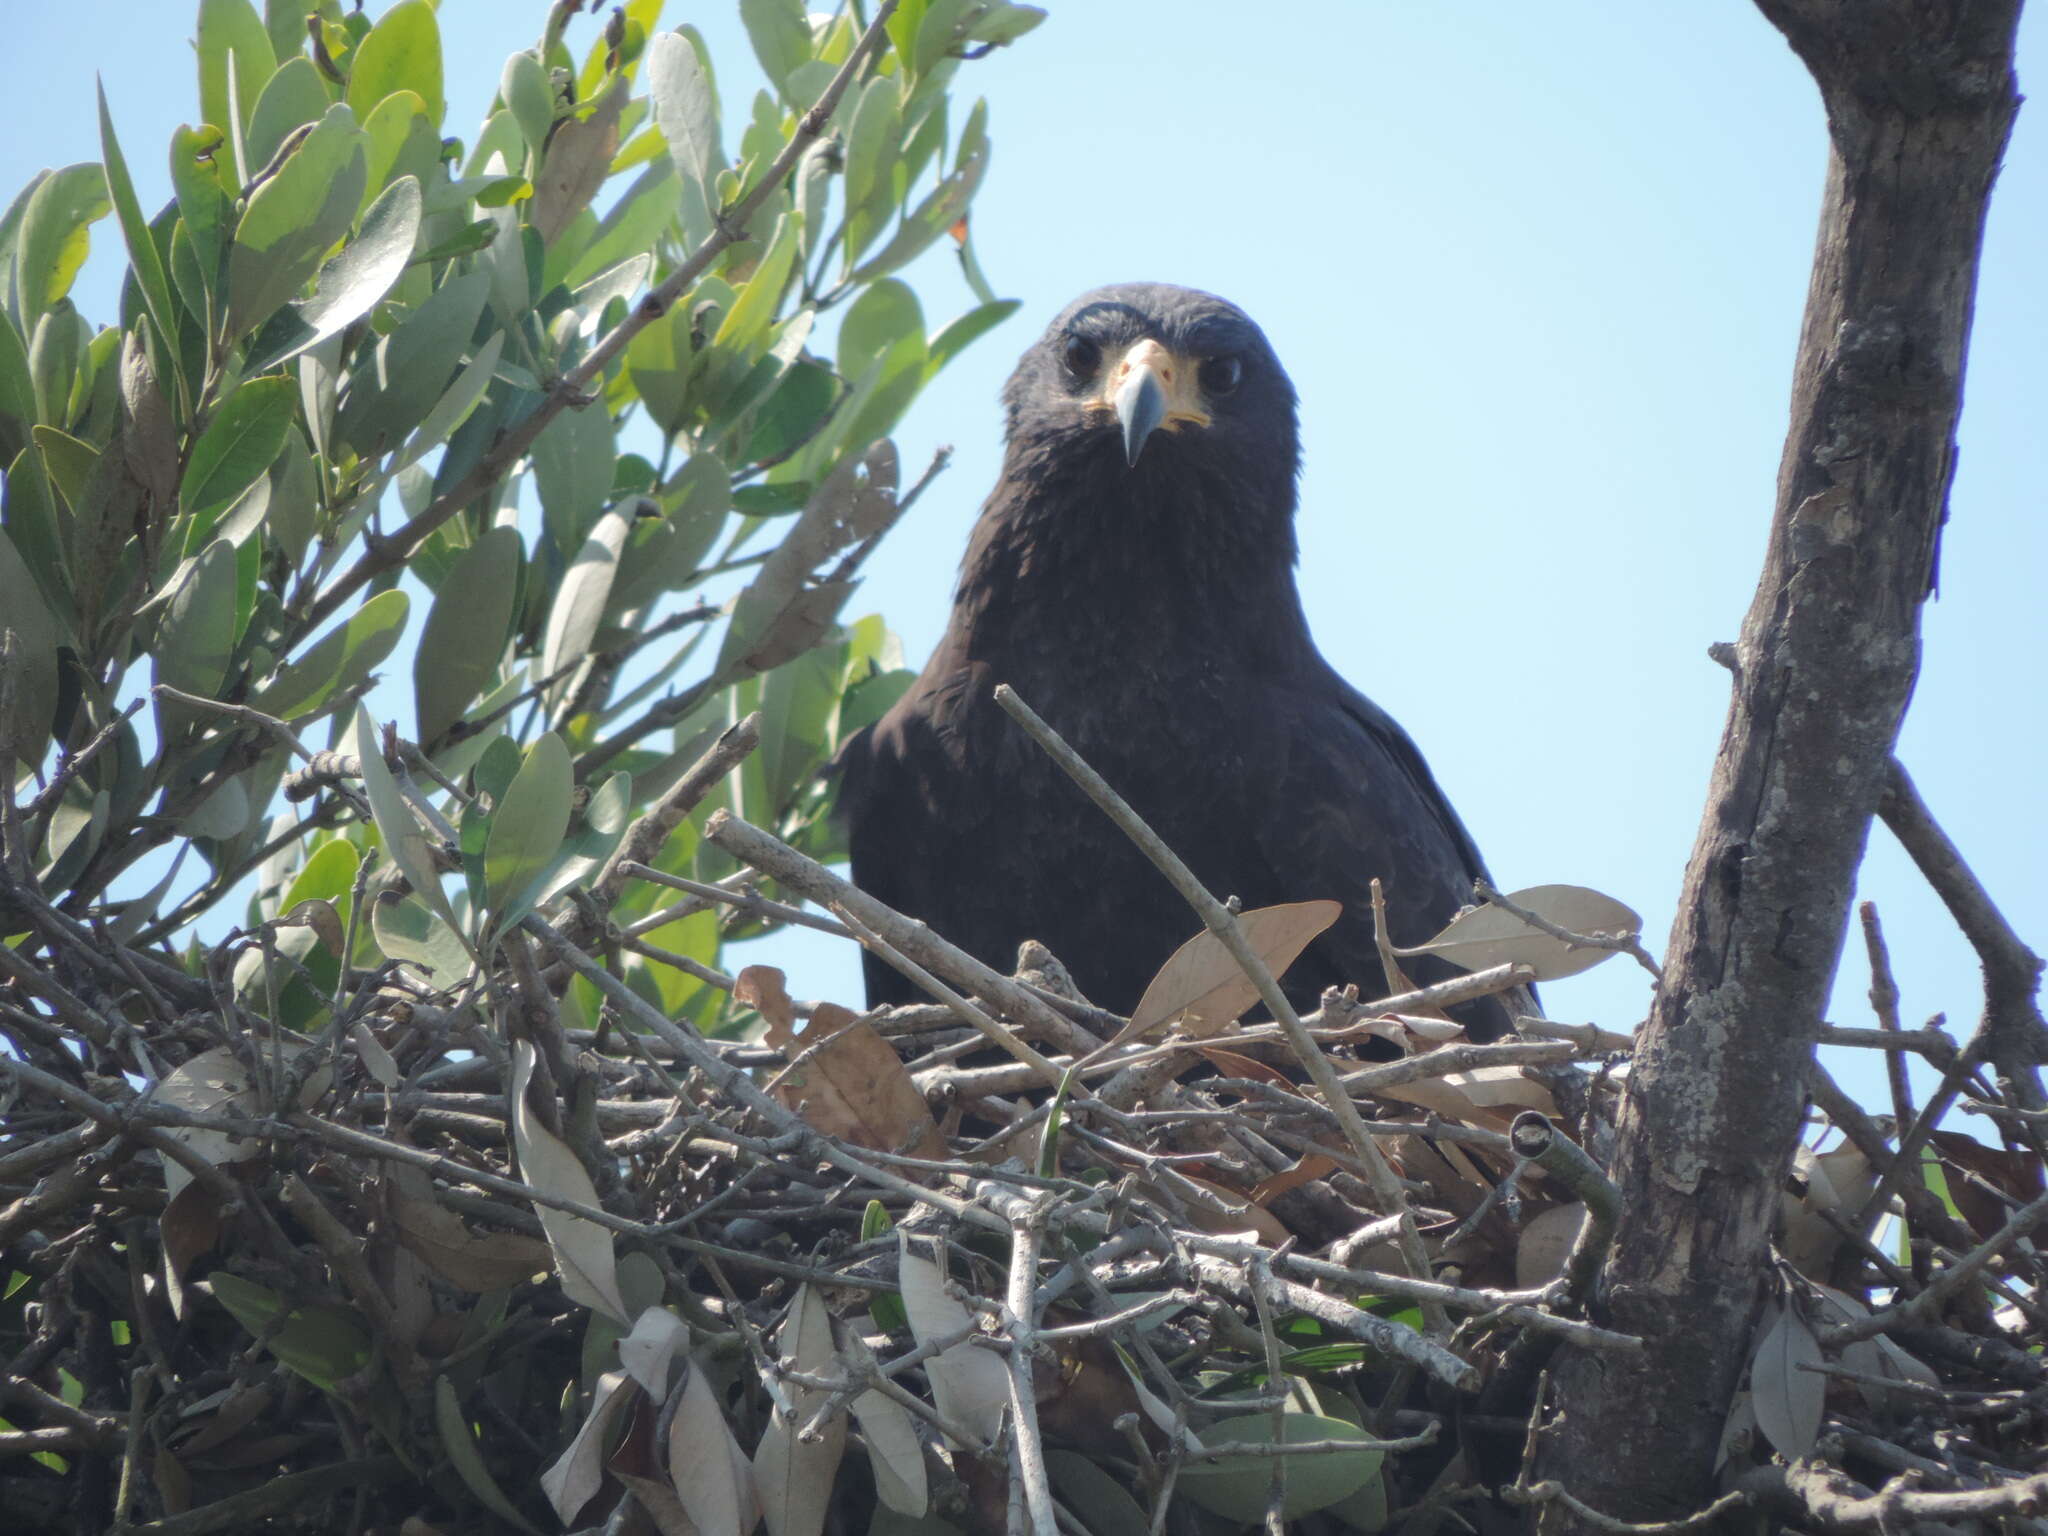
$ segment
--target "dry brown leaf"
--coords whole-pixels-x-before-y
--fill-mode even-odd
[[[1258,1002],[1258,991],[1220,938],[1205,929],[1178,948],[1148,985],[1128,1025],[1111,1043],[1116,1044],[1140,1037],[1171,1023],[1190,1038],[1203,1038],[1222,1031]],[[1306,946],[1341,916],[1342,904],[1328,899],[1269,906],[1241,914],[1237,921],[1250,947],[1276,977],[1283,975]]]
[[[1294,1235],[1291,1229],[1275,1215],[1249,1200],[1245,1195],[1219,1183],[1184,1173],[1180,1174],[1188,1182],[1208,1191],[1235,1208],[1228,1212],[1220,1212],[1192,1201],[1182,1201],[1192,1222],[1206,1231],[1218,1235],[1251,1230],[1260,1242],[1276,1247],[1286,1242]]]
[[[688,1327],[679,1317],[664,1307],[651,1306],[640,1313],[631,1330],[618,1344],[621,1363],[631,1377],[656,1400],[665,1399],[668,1393],[673,1361],[687,1354],[690,1338]]]
[[[307,898],[296,904],[278,923],[278,927],[304,927],[309,929],[335,959],[343,958],[346,943],[344,925],[332,902],[321,898]]]
[[[1286,1073],[1254,1058],[1218,1048],[1204,1047],[1198,1053],[1224,1076],[1259,1082],[1292,1089],[1295,1085]]]
[[[1980,1238],[1988,1238],[2003,1226],[2010,1213],[2002,1202],[1963,1174],[1973,1174],[2019,1203],[2026,1203],[2043,1194],[2043,1169],[2039,1158],[1986,1145],[1960,1132],[1933,1130],[1928,1137],[1945,1161],[1954,1167],[1947,1180],[1950,1195],[1966,1223]]]
[[[563,228],[590,202],[605,180],[618,147],[621,114],[628,92],[622,79],[600,95],[587,118],[561,121],[547,142],[545,158],[535,179],[529,219],[545,244],[552,244]]]
[[[1249,1197],[1255,1205],[1263,1207],[1282,1194],[1323,1177],[1338,1166],[1334,1159],[1322,1153],[1309,1153],[1304,1155],[1290,1168],[1269,1176],[1254,1186]]]
[[[1369,1091],[1373,1097],[1415,1105],[1450,1121],[1506,1134],[1512,1125],[1513,1114],[1476,1103],[1468,1092],[1447,1078],[1429,1078],[1396,1085],[1376,1087]]]
[[[929,1510],[928,1474],[916,1428],[907,1409],[872,1388],[854,1397],[849,1408],[862,1430],[879,1501],[892,1511],[918,1520]]]
[[[1521,1066],[1508,1064],[1479,1067],[1470,1071],[1448,1074],[1442,1081],[1464,1095],[1473,1103],[1485,1108],[1532,1109],[1554,1118],[1559,1114],[1555,1100],[1548,1087]]]
[[[515,1285],[550,1268],[550,1253],[546,1243],[520,1234],[500,1233],[477,1234],[434,1197],[431,1177],[420,1168],[395,1163],[384,1165],[385,1202],[397,1240],[445,1280],[468,1292],[479,1293]]]
[[[661,1467],[655,1452],[655,1426],[662,1407],[638,1391],[625,1394],[632,1404],[625,1435],[604,1465],[625,1485],[653,1521],[661,1536],[703,1536],[690,1518]]]
[[[200,1457],[231,1440],[250,1424],[270,1410],[274,1397],[273,1389],[266,1383],[245,1383],[226,1390],[210,1418],[200,1424],[194,1432],[177,1442],[176,1450],[187,1460]]]
[[[1582,972],[1611,957],[1617,950],[1573,946],[1531,926],[1502,906],[1487,905],[1468,909],[1424,944],[1396,951],[1403,956],[1434,954],[1470,972],[1509,962],[1533,967],[1537,981],[1555,980]],[[1508,893],[1507,899],[1561,928],[1583,935],[1633,935],[1641,933],[1641,917],[1626,905],[1599,892],[1571,885],[1551,884]]]
[[[1546,1285],[1560,1276],[1586,1219],[1587,1209],[1583,1202],[1553,1207],[1540,1213],[1523,1226],[1517,1243],[1515,1267],[1517,1288],[1527,1290]]]
[[[194,1259],[214,1245],[221,1231],[220,1204],[212,1191],[195,1182],[188,1182],[171,1196],[161,1217],[160,1226],[167,1297],[174,1317],[183,1321],[185,1304],[184,1274]]]
[[[750,966],[735,979],[734,998],[762,1014],[768,1040],[790,1055],[793,1064],[777,1078],[773,1094],[815,1129],[856,1146],[934,1159],[946,1156],[946,1145],[924,1099],[894,1048],[870,1026],[846,1009],[820,1003],[803,1033],[796,1033],[794,1007],[785,990],[783,973],[772,966]]]

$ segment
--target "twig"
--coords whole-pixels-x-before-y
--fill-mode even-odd
[[[1083,1055],[1101,1042],[1022,985],[974,959],[925,927],[897,912],[778,839],[721,809],[713,813],[705,826],[705,839],[775,880],[786,891],[795,892],[824,907],[852,914],[865,926],[932,973],[958,984],[981,1002],[1065,1050]]]

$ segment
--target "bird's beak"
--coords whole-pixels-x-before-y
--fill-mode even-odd
[[[1137,342],[1111,370],[1105,384],[1106,401],[1120,422],[1128,466],[1135,466],[1147,438],[1163,425],[1170,429],[1185,421],[1206,425],[1210,419],[1196,399],[1194,365],[1150,338]]]

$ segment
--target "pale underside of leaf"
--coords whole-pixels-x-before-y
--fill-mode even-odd
[[[965,1341],[950,1346],[925,1364],[936,1407],[948,1421],[988,1444],[998,1433],[1008,1401],[1008,1370],[995,1354]],[[912,1249],[910,1236],[899,1229],[899,1286],[913,1335],[920,1344],[958,1332],[971,1322],[966,1307],[945,1293],[942,1274],[937,1264]]]
[[[573,1301],[604,1313],[624,1327],[629,1325],[629,1314],[619,1291],[611,1230],[576,1214],[536,1203],[535,1208],[553,1252],[564,1293]],[[596,1207],[599,1202],[592,1180],[572,1150],[537,1121],[525,1098],[537,1060],[533,1043],[521,1039],[514,1044],[513,1126],[521,1173],[527,1182],[545,1193]]]
[[[1508,963],[1531,966],[1538,981],[1556,980],[1591,968],[1617,952],[1609,949],[1571,945],[1534,927],[1502,906],[1486,905],[1466,910],[1423,945],[1395,950],[1401,957],[1432,953],[1470,972]],[[1641,917],[1624,904],[1595,890],[1553,883],[1509,893],[1506,899],[1559,927],[1581,935],[1635,936],[1641,932]]]

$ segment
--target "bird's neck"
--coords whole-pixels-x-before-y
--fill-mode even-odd
[[[963,660],[1065,669],[1077,659],[1143,673],[1221,655],[1250,668],[1290,666],[1307,633],[1293,576],[1295,552],[1291,479],[1272,486],[1223,486],[1175,475],[1171,464],[1140,472],[1029,461],[1028,452],[1013,446],[1000,488],[987,504],[963,560],[948,639]]]

